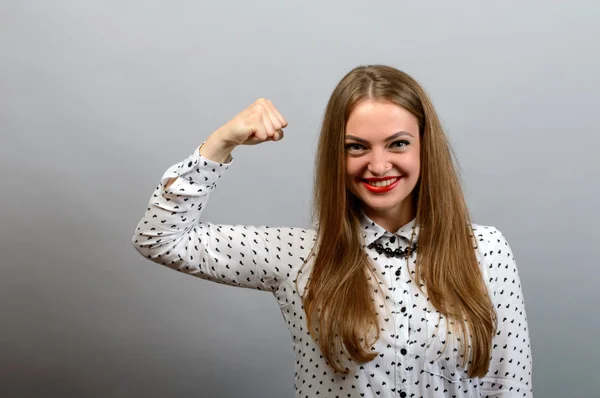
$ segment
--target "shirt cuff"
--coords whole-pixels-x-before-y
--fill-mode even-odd
[[[204,143],[199,146],[188,156],[182,161],[170,167],[163,175],[161,181],[163,187],[169,179],[178,177],[187,181],[193,184],[198,184],[204,186],[209,186],[213,188],[215,183],[224,175],[233,162],[233,156],[228,163],[220,163],[204,157],[200,155],[200,149]]]

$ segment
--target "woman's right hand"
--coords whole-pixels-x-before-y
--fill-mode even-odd
[[[280,141],[283,137],[283,130],[287,125],[287,121],[269,100],[260,98],[238,114],[215,132],[227,147],[234,147],[240,145],[254,145],[268,141]]]
[[[280,141],[283,137],[283,129],[287,126],[287,122],[270,101],[262,98],[257,100],[213,133],[200,148],[200,155],[212,160],[219,162],[229,162],[231,158],[231,153],[238,145],[255,145],[267,141]]]

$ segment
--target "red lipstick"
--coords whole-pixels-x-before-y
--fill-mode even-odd
[[[390,191],[395,188],[398,184],[402,177],[386,177],[384,178],[370,178],[361,180],[363,184],[370,192],[377,193],[385,193]],[[386,181],[393,180],[396,179],[392,184],[386,186],[380,187],[373,186],[369,184],[369,182]]]

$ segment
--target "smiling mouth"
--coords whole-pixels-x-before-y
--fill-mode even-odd
[[[401,177],[390,177],[392,178],[366,179],[362,179],[362,181],[373,187],[386,187],[391,185],[398,181]]]

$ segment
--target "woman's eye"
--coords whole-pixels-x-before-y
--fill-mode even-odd
[[[409,144],[409,142],[405,140],[399,140],[401,141],[396,141],[391,145],[394,147],[402,148],[402,147],[410,145]]]
[[[354,143],[349,143],[351,144],[346,144],[345,148],[349,151],[358,151],[364,149],[364,148],[362,145]]]

